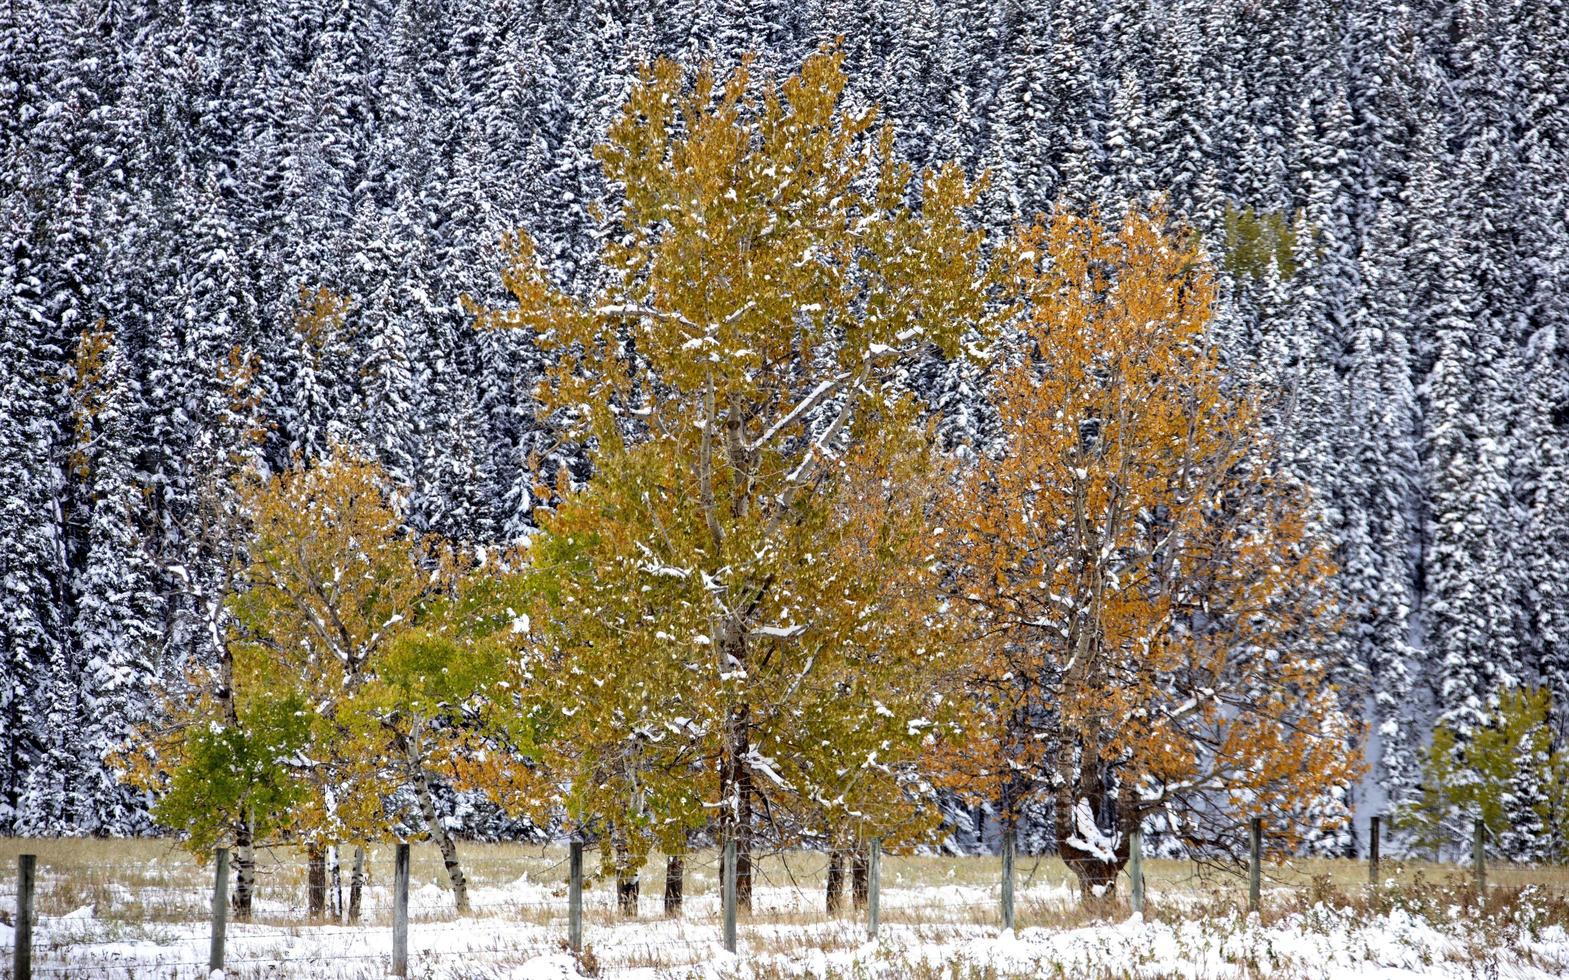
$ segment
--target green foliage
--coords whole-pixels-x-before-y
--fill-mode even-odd
[[[257,840],[362,841],[384,837],[391,818],[386,802],[401,790],[412,789],[429,811],[429,774],[466,786],[500,778],[530,740],[509,714],[493,708],[511,703],[520,585],[506,554],[481,562],[435,537],[408,534],[382,467],[337,447],[332,455],[312,465],[299,464],[267,480],[242,479],[238,495],[248,519],[247,554],[236,563],[237,590],[227,599],[230,627],[221,671],[192,673],[185,691],[170,700],[158,725],[146,727],[125,759],[130,781],[159,795],[154,814],[162,825],[185,832],[198,854],[252,826]]]
[[[184,730],[183,763],[172,774],[152,813],[159,824],[184,831],[188,835],[187,848],[200,856],[230,841],[234,827],[248,823],[259,840],[279,837],[291,829],[293,815],[309,788],[287,762],[307,745],[309,736],[308,707],[300,697],[266,698],[249,706],[236,725],[195,724]]]
[[[514,608],[520,601],[518,588],[526,579],[461,566],[454,570],[449,593],[428,599],[409,626],[393,635],[373,660],[359,689],[342,706],[339,720],[346,739],[344,750],[357,759],[380,760],[396,751],[404,755],[404,765],[427,767],[466,787],[489,790],[534,745],[533,727],[517,724],[518,714],[510,709],[516,678],[515,662],[520,633]]]
[[[1281,212],[1259,211],[1250,206],[1241,208],[1229,203],[1223,218],[1224,254],[1221,260],[1222,267],[1234,277],[1254,279],[1264,278],[1272,261],[1281,279],[1291,279],[1298,270],[1296,255],[1298,234],[1291,215]]]
[[[1536,853],[1561,861],[1569,856],[1563,844],[1568,817],[1569,753],[1555,748],[1550,726],[1551,696],[1547,688],[1505,690],[1484,726],[1466,737],[1446,726],[1438,726],[1422,759],[1423,779],[1419,797],[1396,814],[1396,826],[1412,832],[1415,846],[1436,854],[1469,841],[1473,820],[1481,817],[1490,843],[1517,840],[1531,827],[1542,839],[1538,848],[1516,844],[1512,849],[1520,853]]]

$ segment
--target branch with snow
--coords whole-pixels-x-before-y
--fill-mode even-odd
[[[746,444],[747,451],[753,452],[772,441],[776,436],[818,405],[853,376],[850,372],[842,372],[820,383],[793,408],[761,434],[756,440]]]
[[[800,624],[784,625],[767,625],[751,631],[751,636],[761,638],[774,638],[787,639],[797,637],[805,632],[806,627]]]
[[[1089,855],[1097,861],[1112,864],[1116,863],[1116,851],[1122,837],[1115,832],[1108,836],[1100,830],[1088,800],[1081,797],[1075,806],[1073,812],[1075,831],[1064,843],[1067,847],[1076,849]]]

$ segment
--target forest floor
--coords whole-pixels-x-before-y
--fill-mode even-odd
[[[418,844],[413,850],[409,947],[411,977],[529,980],[593,975],[635,978],[909,977],[996,980],[1018,977],[1569,977],[1569,868],[1493,866],[1486,900],[1478,902],[1467,867],[1386,860],[1378,890],[1369,890],[1364,862],[1313,860],[1266,864],[1262,916],[1248,916],[1243,875],[1184,862],[1149,861],[1147,912],[1134,917],[1123,903],[1095,914],[1081,907],[1067,869],[1055,859],[1022,857],[1017,864],[1017,930],[1000,933],[998,858],[883,857],[880,935],[869,941],[863,913],[823,914],[824,854],[804,851],[770,856],[759,862],[753,915],[740,920],[738,956],[725,952],[719,941],[717,862],[709,851],[689,858],[685,916],[662,918],[663,861],[655,859],[642,874],[642,919],[616,915],[611,885],[597,880],[586,887],[582,962],[566,954],[566,864],[563,846],[463,845],[474,911],[456,918],[435,848]],[[211,871],[167,841],[0,841],[0,977],[9,975],[17,853],[38,854],[34,977],[182,980],[207,976]],[[390,963],[391,847],[369,853],[370,880],[359,925],[311,924],[304,919],[304,862],[291,848],[261,854],[254,921],[228,926],[228,977],[381,978]]]

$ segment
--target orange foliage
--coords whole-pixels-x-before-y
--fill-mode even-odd
[[[1060,847],[1076,832],[1071,810],[1083,800],[1095,814],[1118,813],[1107,839],[1161,807],[1192,819],[1218,803],[1228,822],[1259,814],[1290,840],[1315,800],[1354,777],[1353,739],[1320,655],[1331,612],[1322,600],[1332,568],[1326,549],[1307,529],[1305,492],[1276,473],[1253,396],[1229,379],[1206,335],[1215,289],[1212,273],[1192,243],[1168,233],[1164,214],[1133,214],[1115,231],[1096,218],[1062,214],[1021,234],[1015,272],[1030,309],[994,392],[1006,446],[965,475],[950,504],[961,567],[956,590],[973,616],[975,718],[944,759],[952,781],[1015,812],[1026,795],[1054,784]]]

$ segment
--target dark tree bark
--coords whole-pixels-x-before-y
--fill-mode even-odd
[[[826,884],[826,910],[831,916],[839,913],[843,907],[846,856],[843,850],[835,848],[830,852]]]
[[[664,914],[668,917],[677,917],[681,916],[684,899],[684,858],[680,855],[672,855],[667,858],[663,902]]]
[[[616,879],[616,889],[618,908],[622,915],[635,918],[638,913],[638,906],[640,885],[636,868],[632,867],[629,849],[618,832],[613,843]]]
[[[750,754],[750,710],[748,705],[740,705],[731,710],[728,719],[728,751],[723,761],[722,786],[729,804],[723,812],[721,828],[735,842],[736,860],[736,901],[738,910],[748,913],[752,911],[752,803],[753,786],[751,766],[747,761]]]
[[[1111,797],[1112,779],[1108,768],[1089,750],[1083,753],[1084,763],[1076,769],[1071,758],[1065,758],[1060,767],[1055,806],[1054,823],[1058,854],[1079,881],[1082,901],[1087,905],[1109,905],[1115,898],[1116,880],[1129,858],[1129,833],[1138,820],[1129,778],[1121,780],[1115,800]],[[1116,836],[1116,845],[1109,850],[1084,848],[1079,826],[1078,810],[1081,804],[1087,807],[1097,835],[1103,838]],[[1101,816],[1110,810],[1109,828]]]
[[[868,858],[864,848],[857,846],[853,852],[851,864],[852,874],[852,900],[855,909],[860,910],[865,909],[867,903],[869,886],[869,871]]]
[[[325,849],[323,845],[313,843],[307,847],[307,916],[312,921],[318,921],[325,918],[327,897],[327,874]]]
[[[737,831],[737,850],[736,897],[738,910],[749,915],[753,909],[753,876],[751,774],[750,766],[743,766],[740,773],[741,793],[741,811]]]

